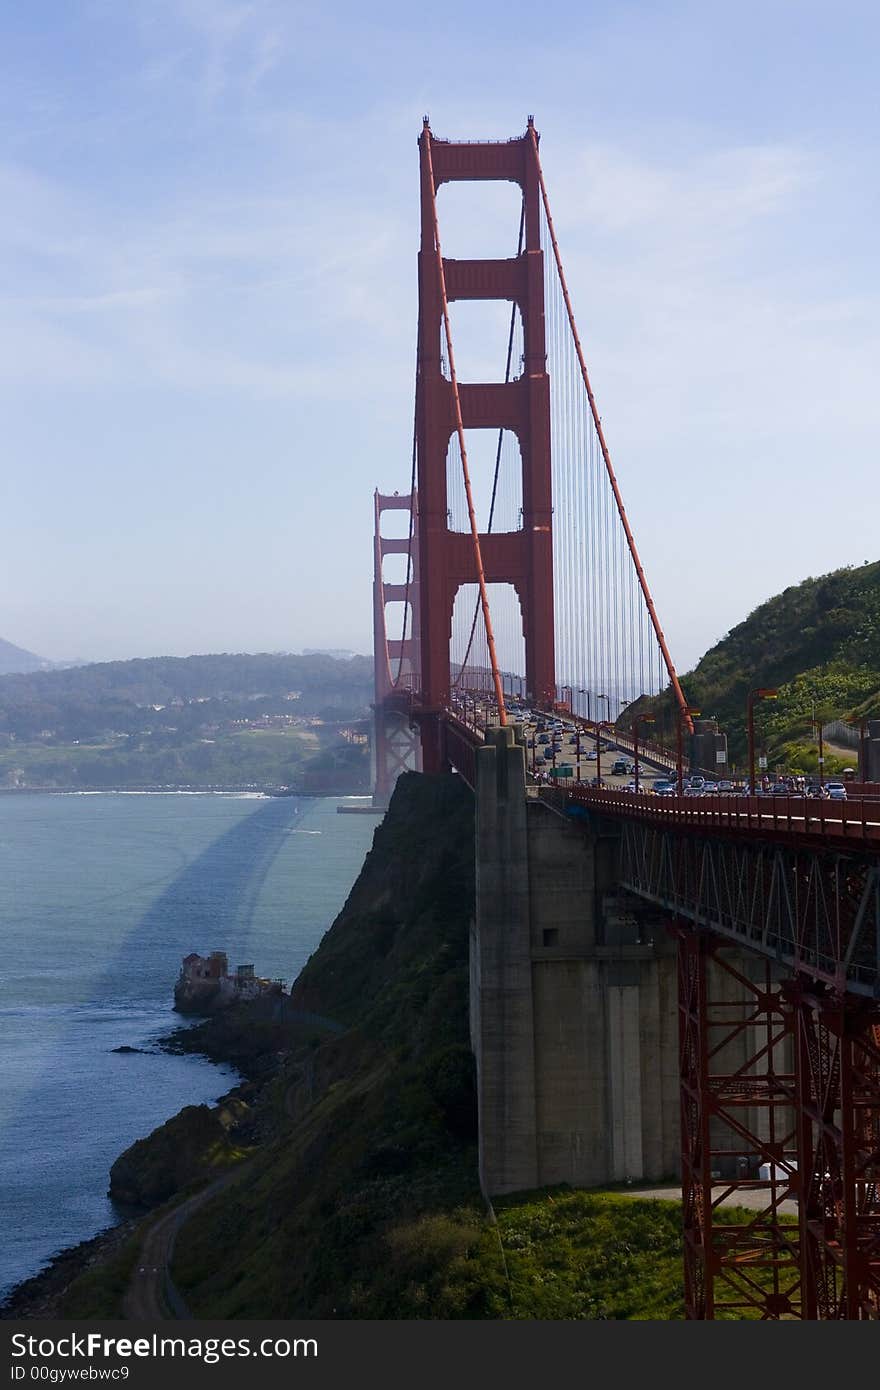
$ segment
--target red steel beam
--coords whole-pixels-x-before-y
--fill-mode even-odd
[[[462,470],[474,551],[474,558],[500,726],[505,726],[507,722],[503,687],[497,656],[480,545],[480,535],[477,523],[468,463],[461,404],[459,393],[449,315],[444,265],[440,240],[436,201],[436,184],[434,178],[430,132],[425,145],[428,177],[431,194],[431,208],[441,307],[448,357],[454,410],[455,428],[459,443]]]

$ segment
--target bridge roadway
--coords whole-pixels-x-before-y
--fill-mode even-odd
[[[558,791],[569,803],[583,805],[605,813],[678,829],[743,833],[759,839],[768,838],[827,848],[872,845],[880,851],[880,797],[833,801],[816,800],[802,796],[703,796],[698,798],[641,794],[618,790],[575,785]]]
[[[580,815],[618,823],[620,838],[620,886],[669,913],[789,968],[840,994],[880,998],[880,799],[837,803],[790,797],[660,797],[582,787],[569,790],[541,788],[541,798],[568,818]]]
[[[812,979],[838,993],[880,998],[880,798],[861,797],[834,802],[795,796],[659,796],[628,791],[621,787],[566,783],[533,786],[530,791],[567,819],[590,818],[615,826],[620,840],[620,884],[640,899]],[[474,786],[477,748],[484,742],[484,731],[450,713],[447,718],[447,753],[451,764]]]
[[[527,768],[530,772],[548,772],[553,762],[543,757],[545,745],[536,743],[544,724],[549,734],[551,724],[562,723],[561,746],[557,751],[556,764],[571,764],[575,772],[574,781],[588,782],[597,775],[596,724],[574,715],[558,716],[531,710],[514,714],[511,722],[523,724],[528,749]],[[472,732],[478,743],[483,740],[487,728],[497,726],[497,710],[493,700],[486,696],[458,692],[453,695],[450,716]],[[614,775],[609,771],[617,753],[632,762],[635,752],[633,740],[620,730],[602,727],[600,731],[601,753],[601,777],[604,784],[625,789],[632,774]],[[675,759],[660,745],[640,740],[638,747],[639,764],[656,776],[676,776]]]

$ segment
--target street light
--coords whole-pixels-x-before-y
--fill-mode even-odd
[[[811,722],[813,730],[818,733],[818,766],[820,787],[824,787],[824,757],[823,734],[823,725],[822,720],[813,718]]]
[[[587,712],[586,717],[588,722],[592,722],[591,709],[590,690],[583,688],[578,688],[578,693],[586,695],[586,706]]]
[[[640,723],[646,724],[651,723],[655,723],[655,716],[650,714],[642,714],[637,716],[633,719],[631,727],[633,740],[634,758],[634,770],[635,790],[637,794],[640,790],[639,783],[638,729]]]
[[[686,719],[698,717],[701,713],[700,709],[688,706],[679,709],[677,724],[677,789],[679,797],[683,795],[683,724]]]
[[[600,735],[601,725],[601,721],[598,717],[595,725],[596,743],[597,765],[596,783],[597,787],[601,787],[601,739]],[[597,694],[596,699],[606,701],[608,720],[606,721],[610,726],[610,698],[604,694]]]
[[[749,789],[751,795],[755,795],[755,747],[754,724],[754,704],[756,700],[774,700],[778,698],[778,693],[777,689],[757,688],[749,693],[747,701],[748,733],[749,765],[750,784]]]

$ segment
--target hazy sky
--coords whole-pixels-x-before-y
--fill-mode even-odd
[[[418,226],[417,136],[426,111],[436,135],[468,138],[517,136],[534,112],[557,229],[605,431],[674,658],[683,670],[762,599],[809,574],[880,557],[877,225],[879,7],[872,0],[600,3],[307,4],[282,0],[37,0],[0,9],[0,399],[4,489],[0,636],[55,659],[370,645],[372,489],[409,486]],[[450,219],[444,251],[480,254]]]

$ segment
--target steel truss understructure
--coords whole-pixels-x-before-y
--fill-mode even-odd
[[[880,870],[875,856],[709,839],[621,821],[621,884],[671,913],[678,942],[681,1105],[686,1307],[689,1318],[757,1316],[766,1319],[880,1319],[880,1011],[877,950],[880,937]],[[746,1222],[734,1220],[720,1203],[746,1190],[758,1194],[758,1208]]]
[[[774,843],[768,831],[766,840],[738,834],[712,836],[621,819],[621,884],[684,919],[836,989],[876,998],[880,981],[880,859],[875,848],[847,851],[806,844]]]

